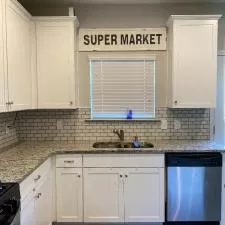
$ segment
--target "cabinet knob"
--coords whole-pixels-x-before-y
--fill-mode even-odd
[[[38,193],[36,196],[37,199],[39,199],[42,194],[43,193]]]
[[[173,102],[176,104],[179,102],[176,100]]]
[[[79,178],[82,176],[79,174],[76,176]]]
[[[128,176],[129,175],[125,175],[126,179]]]
[[[69,105],[73,105],[73,101],[71,101],[70,100]]]
[[[122,178],[123,177],[120,173],[120,177]]]
[[[34,179],[35,183],[36,182],[42,177],[39,175],[38,174],[37,178]]]

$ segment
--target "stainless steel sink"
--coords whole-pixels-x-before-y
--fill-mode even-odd
[[[95,142],[93,145],[94,148],[133,148],[133,146],[132,142],[123,142],[125,143],[117,142]],[[143,146],[139,148],[153,148],[154,146],[153,144],[149,142],[145,142]]]

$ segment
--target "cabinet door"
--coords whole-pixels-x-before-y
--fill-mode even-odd
[[[164,209],[165,205],[164,196],[164,168],[132,168],[130,169],[125,169],[124,187],[125,205],[125,222],[164,222]]]
[[[74,94],[75,86],[74,57],[74,23],[71,21],[40,21],[36,23],[37,49],[37,69],[38,91],[38,108],[74,108],[75,102],[75,92]]]
[[[7,39],[7,43],[8,75],[8,100],[11,104],[10,105],[10,110],[17,110],[30,109],[32,97],[31,96],[31,69],[30,54],[30,19],[22,9],[14,2],[10,0],[7,0],[6,15]]]
[[[36,221],[36,225],[48,225],[52,223],[52,181],[51,177],[50,177],[46,179],[46,180],[40,187],[36,189],[35,196],[35,207]]]
[[[217,21],[211,22],[210,20],[200,21],[192,20],[194,21],[185,21],[180,24],[174,26],[174,38],[173,42],[174,46],[174,61],[173,92],[173,106],[179,108],[206,108],[215,107],[216,103],[216,77],[217,73],[216,69],[217,57]]]
[[[6,107],[5,90],[5,79],[7,74],[6,70],[5,57],[5,43],[4,39],[5,35],[5,32],[3,32],[5,29],[4,24],[5,26],[4,16],[5,18],[5,2],[4,0],[0,2],[0,112],[4,112],[6,111]]]
[[[123,222],[124,220],[123,188],[123,182],[122,173],[121,169],[117,168],[84,168],[84,222]]]
[[[57,222],[82,222],[83,220],[83,216],[82,218],[83,213],[82,209],[83,207],[82,200],[83,202],[82,195],[82,169],[80,168],[57,168],[56,171],[56,184],[57,218]]]
[[[36,220],[35,207],[34,194],[32,191],[26,198],[21,201],[21,225],[36,225]]]

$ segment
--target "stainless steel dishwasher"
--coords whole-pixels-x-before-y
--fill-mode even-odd
[[[219,153],[168,153],[166,156],[167,178],[166,224],[194,224],[198,225],[202,224],[219,225],[221,217],[221,196],[222,174],[222,155]]]

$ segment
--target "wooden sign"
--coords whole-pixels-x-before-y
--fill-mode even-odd
[[[138,29],[79,29],[79,51],[127,51],[150,50],[166,50],[166,28],[142,28]]]

